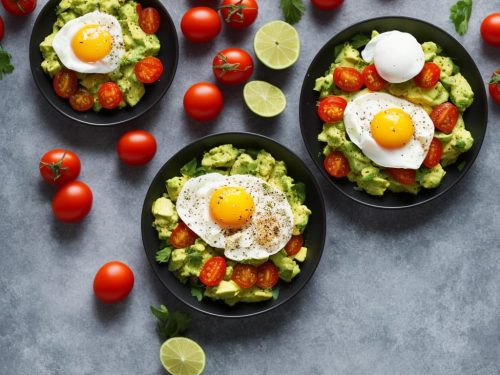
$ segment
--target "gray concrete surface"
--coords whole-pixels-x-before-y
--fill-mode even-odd
[[[330,14],[313,11],[307,0],[307,13],[297,27],[303,42],[301,58],[293,68],[276,75],[259,65],[253,78],[264,78],[282,87],[288,97],[288,108],[280,118],[268,121],[255,117],[244,108],[240,89],[224,89],[227,104],[219,120],[208,124],[193,123],[184,116],[181,103],[184,90],[195,81],[213,80],[209,65],[216,50],[233,45],[250,49],[254,32],[265,22],[282,17],[276,0],[262,0],[259,18],[250,31],[238,33],[226,29],[214,43],[194,47],[180,36],[180,64],[172,88],[158,106],[143,118],[121,127],[97,129],[78,125],[61,117],[43,99],[32,81],[28,63],[28,42],[32,24],[45,1],[40,1],[34,14],[23,19],[5,16],[7,33],[2,45],[12,53],[16,71],[0,81],[0,174],[1,178],[0,265],[0,373],[5,375],[86,374],[164,374],[158,359],[159,340],[148,305],[164,303],[173,308],[185,308],[165,291],[151,271],[142,248],[139,224],[141,207],[147,187],[159,167],[182,146],[208,133],[234,130],[258,132],[278,139],[309,160],[299,133],[298,108],[299,91],[305,71],[317,50],[336,32],[353,23],[373,16],[406,15],[428,20],[453,33],[447,12],[452,1],[347,0],[341,9]],[[264,316],[238,321],[216,320],[193,312],[189,335],[204,347],[207,357],[206,374],[472,374],[491,375],[500,373],[500,178],[500,107],[490,103],[490,123],[483,149],[469,175],[450,194],[432,204],[411,211],[387,212],[361,207],[344,198],[319,176],[327,202],[329,232],[323,259],[312,281],[292,303]],[[93,188],[95,201],[90,217],[78,225],[64,225],[53,220],[49,202],[54,190],[42,183],[37,170],[38,159],[46,150],[56,147],[70,148],[79,154],[83,163],[81,178]],[[132,266],[137,282],[127,301],[111,307],[96,303],[92,291],[92,278],[100,265],[116,258]],[[143,128],[152,131],[160,144],[157,155],[147,167],[133,170],[120,164],[115,153],[116,140],[126,129]],[[468,34],[460,39],[475,58],[485,80],[500,63],[500,49],[483,45],[479,35],[479,22],[489,13],[500,10],[500,1],[476,1]],[[163,0],[177,24],[188,6],[208,2]]]

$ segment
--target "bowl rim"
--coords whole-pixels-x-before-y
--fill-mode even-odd
[[[94,122],[81,119],[76,115],[79,112],[75,112],[75,115],[68,113],[54,103],[43,89],[37,77],[31,51],[34,49],[39,49],[38,45],[35,41],[35,30],[49,11],[54,11],[60,0],[49,0],[43,7],[38,14],[31,31],[28,53],[31,73],[39,92],[52,107],[63,116],[80,124],[97,127],[109,127],[125,124],[138,118],[150,111],[164,96],[167,92],[172,84],[177,70],[179,57],[179,44],[177,31],[171,16],[166,8],[160,0],[148,0],[155,3],[155,7],[161,8],[165,15],[168,23],[173,31],[174,40],[175,40],[174,46],[175,58],[174,56],[173,74],[165,84],[163,89],[155,100],[154,100],[140,112],[132,113],[130,117],[122,120],[107,122]]]
[[[161,283],[173,296],[186,305],[196,311],[212,317],[232,319],[248,318],[263,314],[282,306],[297,296],[302,289],[306,286],[316,271],[322,257],[325,245],[327,225],[326,227],[327,218],[325,204],[325,200],[319,184],[311,169],[308,168],[306,164],[296,153],[272,138],[259,134],[251,132],[242,132],[232,131],[228,132],[213,133],[197,139],[185,145],[168,159],[159,169],[151,181],[144,199],[141,211],[141,236],[146,257],[154,273]],[[144,212],[151,209],[147,204],[147,198],[151,193],[153,186],[153,182],[159,177],[163,170],[170,161],[181,156],[187,149],[195,144],[204,142],[213,138],[216,138],[222,135],[226,135],[241,136],[266,140],[279,147],[294,157],[310,177],[313,185],[317,193],[315,199],[319,199],[319,204],[322,210],[317,214],[323,218],[321,229],[323,233],[318,250],[318,258],[311,271],[302,282],[286,299],[279,300],[271,306],[254,312],[237,315],[232,315],[207,311],[195,303],[196,299],[189,300],[180,295],[172,290],[156,270],[155,265],[148,255],[148,249],[146,245],[143,229]],[[258,308],[259,304],[253,304]]]
[[[379,204],[366,202],[350,195],[342,190],[326,172],[324,168],[320,168],[313,153],[310,149],[302,125],[300,126],[302,139],[311,158],[320,171],[323,177],[327,179],[330,185],[345,196],[359,204],[369,207],[384,210],[402,210],[412,208],[426,204],[442,196],[456,186],[470,170],[481,150],[485,136],[478,140],[475,139],[474,145],[477,146],[477,151],[470,161],[464,167],[453,183],[439,192],[425,200],[407,205],[395,206],[386,206]],[[380,16],[382,17],[369,18],[362,20],[350,25],[335,33],[318,51],[311,62],[305,74],[301,87],[301,92],[299,100],[299,123],[304,110],[301,104],[305,93],[306,80],[309,79],[308,72],[318,58],[320,54],[332,41],[337,35],[351,29],[353,29],[365,23],[375,21],[384,21],[389,19],[406,20],[423,24],[426,27],[430,27],[439,30],[454,42],[474,63],[472,68],[478,76],[482,77],[481,73],[477,65],[472,57],[462,44],[444,29],[429,22],[416,18],[405,16]],[[482,105],[485,116],[484,128],[485,134],[488,126],[488,104],[485,100]],[[485,98],[486,94],[484,85],[482,85],[482,90]]]

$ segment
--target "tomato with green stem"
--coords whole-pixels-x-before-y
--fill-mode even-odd
[[[72,181],[65,184],[57,191],[52,200],[52,207],[55,217],[61,221],[68,223],[78,222],[88,215],[92,207],[93,197],[91,189],[84,183],[80,181]]]
[[[41,158],[39,164],[39,170],[42,177],[48,183],[59,186],[63,185],[68,182],[74,180],[79,176],[81,168],[81,163],[79,157],[73,152],[69,150],[59,149],[54,149],[45,153]]]
[[[489,83],[489,91],[490,95],[493,99],[495,102],[500,104],[500,69],[498,69],[492,76],[492,77]]]
[[[129,266],[124,263],[117,261],[113,261],[105,264],[98,270],[94,278],[93,286],[94,294],[98,300],[104,303],[116,303],[122,300],[128,296],[132,289],[134,284],[134,275]]]
[[[221,14],[224,21],[227,25],[233,28],[239,29],[243,29],[248,27],[253,24],[256,19],[258,15],[258,4],[256,0],[223,0],[220,9]]]
[[[212,66],[214,74],[217,80],[223,84],[234,85],[245,83],[253,73],[254,65],[252,57],[244,50],[239,48],[227,48],[217,53],[212,62]]]

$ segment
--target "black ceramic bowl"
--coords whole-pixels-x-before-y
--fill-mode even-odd
[[[56,8],[61,0],[50,0],[41,11],[36,20],[31,35],[29,50],[30,65],[34,80],[41,93],[54,108],[67,117],[84,124],[98,126],[107,126],[121,124],[141,116],[155,105],[167,91],[171,84],[176,71],[179,53],[177,34],[174,24],[168,12],[159,0],[140,0],[143,7],[152,6],[159,11],[161,18],[161,26],[156,34],[159,38],[161,45],[159,56],[164,66],[164,71],[159,81],[150,85],[146,85],[146,93],[138,104],[134,107],[127,106],[123,109],[107,110],[102,110],[98,113],[91,110],[81,113],[72,109],[68,101],[57,96],[52,88],[52,79],[42,71],[41,64],[43,60],[39,47],[40,43],[44,40],[47,35],[51,34],[53,25],[56,20]]]
[[[459,182],[470,169],[480,150],[487,127],[487,102],[484,84],[480,73],[473,59],[462,45],[449,34],[441,29],[429,23],[416,19],[401,17],[383,17],[363,21],[347,28],[336,35],[326,43],[314,58],[305,76],[300,97],[300,120],[301,132],[307,149],[314,162],[324,176],[337,189],[348,197],[359,203],[378,208],[395,209],[412,207],[426,203],[444,194]],[[475,142],[471,150],[461,156],[457,163],[446,168],[447,173],[440,187],[428,190],[424,189],[415,196],[408,194],[386,192],[383,197],[372,196],[363,191],[354,190],[355,184],[345,179],[336,179],[328,175],[323,167],[323,157],[322,153],[325,143],[320,142],[316,139],[322,128],[322,123],[316,112],[316,103],[318,99],[318,93],[313,90],[315,79],[323,75],[333,61],[335,46],[343,43],[360,33],[370,35],[373,29],[381,32],[393,30],[397,30],[410,33],[416,37],[419,42],[433,41],[443,48],[443,54],[452,57],[455,63],[459,65],[461,72],[470,84],[475,94],[474,104],[466,110],[464,116],[466,127],[473,135]],[[466,162],[465,167],[460,171],[456,166],[462,162]]]
[[[182,149],[163,165],[152,182],[146,195],[143,207],[141,223],[143,243],[147,257],[155,273],[167,289],[179,299],[192,308],[209,315],[227,318],[240,318],[252,316],[269,311],[283,304],[293,298],[305,285],[314,273],[322,255],[324,245],[326,226],[326,218],[323,198],[318,184],[311,172],[300,158],[287,148],[267,137],[249,133],[221,133],[202,138],[190,144]],[[306,261],[301,264],[301,272],[289,283],[279,281],[280,293],[278,299],[255,303],[239,303],[232,307],[228,306],[221,301],[215,301],[205,298],[200,302],[191,295],[189,285],[181,284],[172,273],[167,270],[167,266],[158,264],[155,260],[155,254],[160,245],[156,230],[151,226],[154,218],[151,212],[152,203],[166,191],[165,180],[179,175],[181,167],[195,157],[201,157],[205,151],[219,145],[229,143],[241,148],[251,148],[264,149],[271,153],[276,159],[284,161],[287,165],[289,175],[297,181],[303,182],[306,186],[306,205],[311,209],[312,213],[304,234],[305,240],[308,250]]]

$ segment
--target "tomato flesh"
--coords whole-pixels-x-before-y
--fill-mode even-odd
[[[251,288],[256,283],[257,279],[257,268],[251,265],[243,264],[235,264],[231,278],[236,284],[242,288]]]
[[[226,261],[224,257],[219,256],[215,256],[207,260],[204,264],[200,272],[199,279],[204,285],[209,287],[218,285],[224,277],[226,269]]]
[[[74,94],[69,97],[69,101],[72,108],[77,111],[82,112],[89,110],[93,107],[94,103],[94,99],[91,93],[85,89],[80,88]]]
[[[303,245],[304,241],[304,239],[302,235],[294,235],[289,241],[284,248],[288,256],[293,256],[297,254],[301,249]]]
[[[186,248],[194,244],[198,237],[186,224],[181,221],[180,220],[172,232],[169,240],[171,245],[177,248]]]
[[[379,91],[384,88],[387,82],[379,75],[376,69],[375,65],[371,64],[364,68],[361,75],[362,75],[363,81],[365,85],[369,90],[374,91]]]
[[[45,181],[51,184],[59,186],[63,185],[68,182],[74,180],[79,176],[81,168],[81,163],[79,157],[73,152],[69,150],[59,149],[54,149],[47,152],[41,157],[39,165],[40,174]]]
[[[279,279],[279,272],[276,266],[272,262],[268,261],[261,265],[257,269],[257,278],[256,285],[261,288],[268,289],[274,287],[277,283]]]
[[[347,102],[344,98],[336,96],[328,96],[319,101],[317,113],[323,122],[329,123],[336,122],[342,120],[343,118],[344,111],[347,105]]]
[[[422,88],[430,89],[436,85],[439,80],[441,74],[441,70],[437,64],[430,62],[426,62],[424,66],[419,74],[414,78],[416,85]]]
[[[338,151],[333,151],[325,158],[324,163],[324,167],[328,174],[334,177],[339,178],[346,177],[350,172],[350,168],[348,160],[342,152]]]
[[[215,38],[221,32],[221,22],[218,14],[214,9],[207,7],[193,7],[185,13],[181,20],[181,29],[185,37],[190,41],[198,43],[207,42]]]
[[[155,8],[149,7],[142,9],[142,6],[140,10],[139,15],[139,24],[142,30],[147,34],[155,34],[158,30],[160,26],[161,20],[160,14]]]
[[[134,282],[134,275],[130,267],[123,263],[118,261],[113,261],[103,265],[97,272],[94,278],[93,286],[94,294],[98,300],[104,303],[116,303],[126,298],[133,288]]]
[[[430,115],[435,127],[439,130],[446,134],[450,134],[453,130],[458,120],[459,112],[456,106],[449,102],[447,102],[439,105],[434,108]]]
[[[363,85],[363,77],[356,69],[347,67],[336,67],[333,73],[334,82],[337,87],[344,91],[348,92],[352,92],[357,91],[361,89]]]
[[[434,167],[439,164],[443,153],[443,148],[442,144],[440,140],[436,138],[433,138],[432,142],[431,142],[429,150],[426,157],[423,162],[424,166],[430,169]]]
[[[149,56],[136,63],[134,70],[136,76],[139,81],[146,84],[150,84],[155,82],[159,80],[162,74],[164,69],[161,60],[153,56]]]
[[[93,197],[91,189],[84,183],[80,181],[71,181],[62,186],[55,194],[52,200],[52,206],[53,212],[56,218],[63,222],[72,223],[80,221],[90,212],[92,205]]]
[[[246,28],[253,24],[256,19],[258,15],[258,4],[256,0],[224,0],[221,5],[220,9],[221,13],[223,19],[227,25],[233,28],[241,29]]]
[[[117,84],[113,82],[106,82],[101,85],[98,90],[98,99],[101,106],[106,109],[113,109],[119,106],[123,99],[123,94],[121,90]]]
[[[245,83],[249,79],[253,72],[254,66],[252,57],[244,50],[237,48],[228,48],[221,51],[214,57],[212,65],[214,74],[218,81],[224,84],[232,85]]]
[[[481,25],[481,35],[484,40],[488,43],[495,46],[500,46],[500,14],[498,11],[497,13],[493,13],[486,17],[483,21]]]
[[[404,185],[410,185],[416,182],[416,170],[409,169],[395,168],[387,168],[386,170],[393,179],[400,183]]]
[[[78,82],[77,77],[75,72],[67,69],[63,69],[55,74],[53,78],[53,87],[55,92],[59,97],[67,99],[77,91],[78,86]]]

